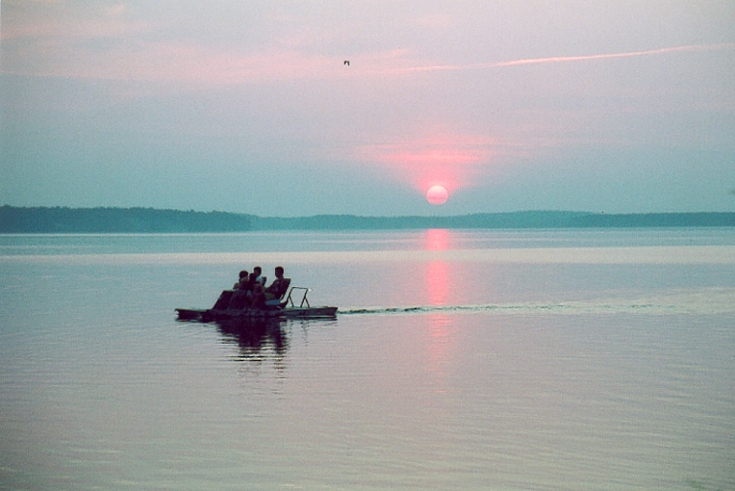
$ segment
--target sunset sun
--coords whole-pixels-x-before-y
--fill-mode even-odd
[[[447,201],[449,194],[445,187],[440,185],[434,185],[429,188],[426,193],[426,198],[429,203],[433,205],[439,205],[443,204]]]

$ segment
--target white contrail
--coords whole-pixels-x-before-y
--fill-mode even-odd
[[[466,65],[437,65],[409,68],[402,70],[407,72],[416,71],[444,71],[519,66],[524,65],[560,63],[619,58],[646,56],[678,52],[701,51],[730,50],[735,49],[735,43],[719,43],[721,44],[698,45],[688,45],[639,51],[590,55],[568,56],[524,59],[501,62],[477,63]]]

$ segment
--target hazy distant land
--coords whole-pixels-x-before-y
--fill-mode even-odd
[[[7,205],[0,207],[0,233],[163,233],[263,231],[272,230],[368,230],[446,228],[450,229],[557,228],[713,227],[735,227],[735,213],[719,212],[623,214],[556,211],[530,211],[499,213],[483,213],[455,216],[441,216],[370,217],[350,215],[321,215],[306,217],[280,218],[221,212],[204,212],[154,209],[150,208],[77,208],[55,207],[13,207]]]

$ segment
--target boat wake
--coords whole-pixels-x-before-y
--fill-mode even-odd
[[[601,313],[606,311],[611,313],[634,312],[641,312],[657,310],[662,310],[660,306],[641,304],[633,304],[625,306],[617,305],[579,305],[564,303],[558,304],[518,304],[510,305],[504,304],[470,305],[423,306],[355,308],[337,311],[341,315],[389,315],[412,314],[447,313],[468,314],[490,313],[507,314],[516,314],[551,313],[558,314]]]
[[[509,304],[459,305],[436,305],[393,307],[374,307],[339,309],[339,315],[395,315],[440,313],[455,314],[485,314],[492,313],[502,315],[523,314],[527,315],[542,314],[577,315],[584,314],[625,314],[670,315],[691,314],[702,315],[735,314],[735,292],[731,289],[713,289],[709,291],[678,293],[649,298],[629,299],[609,299],[552,303],[534,302]]]

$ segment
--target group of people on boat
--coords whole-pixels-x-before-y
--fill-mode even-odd
[[[268,300],[279,299],[283,297],[288,290],[291,280],[284,277],[284,268],[281,266],[276,266],[274,272],[276,278],[270,285],[266,287],[266,277],[262,276],[262,268],[259,266],[254,266],[252,274],[245,270],[240,271],[238,281],[233,287],[233,293],[229,305],[229,309],[240,309],[249,307],[256,308],[263,308]]]

